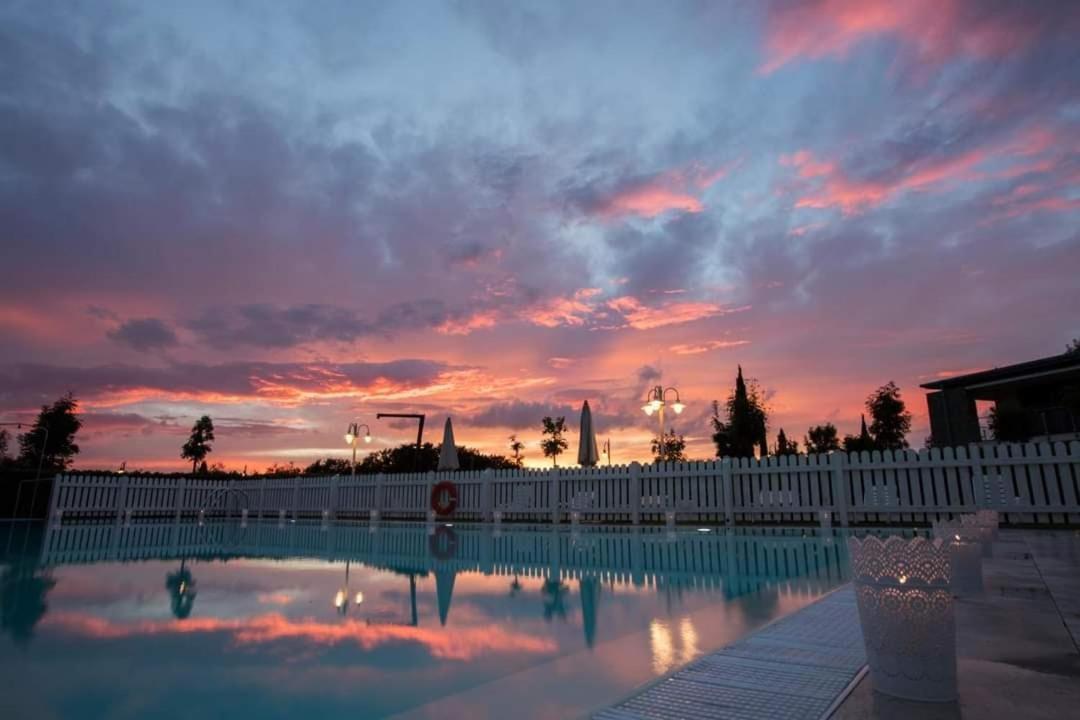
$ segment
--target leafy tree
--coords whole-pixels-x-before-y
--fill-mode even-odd
[[[797,441],[789,441],[783,429],[781,428],[778,434],[775,452],[776,455],[797,455],[799,452]]]
[[[10,436],[6,429],[0,429],[0,463],[2,463],[8,459]]]
[[[823,454],[839,450],[841,446],[836,427],[831,423],[824,424],[812,427],[808,429],[807,433],[804,437],[804,443],[807,454]]]
[[[879,388],[866,399],[866,407],[872,419],[869,431],[878,449],[891,450],[903,449],[908,447],[906,436],[910,429],[912,416],[907,410],[898,388],[894,382],[891,381]]]
[[[212,450],[211,442],[215,439],[213,423],[209,416],[204,415],[196,421],[192,429],[189,439],[182,447],[181,458],[192,460],[194,474],[199,463],[204,461],[206,457]]]
[[[269,466],[263,474],[269,477],[294,477],[301,474],[300,468],[291,461],[286,464],[280,464],[276,462]]]
[[[867,427],[864,414],[861,418],[861,430],[858,436],[847,435],[844,439],[843,445],[845,452],[869,452],[879,448],[876,442],[871,435]]]
[[[33,564],[25,562],[16,562],[0,573],[0,630],[9,634],[14,644],[25,647],[32,638],[34,627],[44,616],[48,608],[45,598],[56,582],[50,575],[40,573]]]
[[[686,442],[684,436],[676,434],[675,430],[670,430],[661,438],[654,438],[652,441],[652,452],[656,462],[684,462],[688,459],[685,454]]]
[[[349,460],[342,458],[328,458],[317,460],[307,466],[304,470],[304,474],[327,474],[331,475],[352,474],[352,464]]]
[[[714,413],[711,420],[714,432],[713,439],[717,449],[717,457],[752,457],[756,447],[762,456],[769,454],[766,436],[767,424],[767,410],[760,390],[756,381],[745,382],[740,364],[734,390],[725,403],[726,420],[721,419],[719,402],[713,402]]]
[[[1025,442],[1030,439],[1031,435],[1026,416],[1022,411],[1001,409],[995,404],[990,411],[988,421],[990,431],[994,439],[999,442]]]
[[[512,452],[511,460],[514,462],[517,467],[521,467],[523,463],[522,451],[526,445],[517,438],[516,434],[512,434],[509,438],[510,442],[509,446]]]
[[[1065,354],[1071,354],[1080,353],[1080,338],[1074,338],[1066,347]]]
[[[440,448],[429,442],[423,444],[419,451],[415,444],[410,443],[373,452],[368,455],[358,464],[357,472],[361,474],[422,472],[433,471],[437,469]],[[469,470],[500,469],[509,469],[517,467],[512,459],[499,455],[482,453],[472,448],[457,446],[460,467]]]
[[[39,414],[32,428],[20,437],[20,449],[19,464],[29,468],[35,468],[39,466],[44,470],[54,471],[68,469],[75,455],[79,453],[79,447],[75,442],[75,437],[82,425],[82,421],[77,414],[78,402],[70,392],[54,402],[51,406],[43,405]]]
[[[561,416],[557,418],[547,416],[542,419],[543,427],[542,434],[543,438],[540,443],[544,456],[553,458],[553,466],[557,466],[557,456],[567,449],[568,444],[564,437],[565,429],[565,417]]]

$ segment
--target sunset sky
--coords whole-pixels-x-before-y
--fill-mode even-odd
[[[1080,328],[1080,3],[943,0],[821,0],[810,2],[183,2],[33,2],[4,2],[0,15],[0,422],[28,420],[42,403],[72,389],[86,414],[76,467],[184,469],[179,449],[197,416],[209,413],[218,429],[211,461],[237,468],[348,455],[342,435],[350,421],[370,423],[378,449],[410,440],[413,427],[374,421],[375,412],[426,412],[431,441],[451,414],[460,444],[503,453],[513,431],[524,441],[527,464],[545,464],[538,446],[541,416],[567,415],[574,455],[579,405],[591,401],[601,442],[610,436],[615,462],[647,459],[655,422],[639,410],[648,386],[677,386],[688,409],[675,423],[696,459],[713,456],[707,420],[711,401],[728,396],[739,362],[768,395],[771,441],[779,427],[800,440],[809,425],[831,420],[843,433],[857,431],[863,399],[877,386],[895,379],[915,416],[909,442],[920,448],[929,429],[921,381],[1062,352]]]

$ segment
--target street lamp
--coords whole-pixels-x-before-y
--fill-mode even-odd
[[[345,571],[345,585],[337,591],[333,599],[333,604],[339,614],[343,616],[347,615],[349,604],[349,571],[350,561],[347,559]],[[354,603],[358,606],[362,603],[364,598],[362,592],[358,591],[355,596]]]
[[[352,469],[354,476],[356,471],[356,449],[360,434],[360,428],[364,428],[364,434],[363,436],[364,442],[370,444],[372,440],[369,425],[354,422],[349,424],[345,437],[345,442],[352,446]]]
[[[664,431],[664,416],[665,408],[669,407],[677,415],[682,413],[686,406],[681,401],[678,390],[673,387],[665,388],[659,385],[650,390],[641,409],[646,415],[651,417],[654,413],[658,414],[661,444],[663,443]],[[666,399],[669,393],[674,393],[675,401],[669,404]]]

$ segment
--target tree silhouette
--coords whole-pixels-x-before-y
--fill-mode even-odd
[[[1074,338],[1066,347],[1065,354],[1071,354],[1080,353],[1080,338]]]
[[[789,441],[783,429],[781,428],[778,434],[775,452],[776,455],[798,455],[798,441]]]
[[[0,429],[0,464],[2,464],[8,460],[9,447],[10,439],[10,435],[6,429]]]
[[[516,434],[512,434],[509,438],[510,443],[509,446],[512,452],[511,459],[517,467],[521,467],[523,463],[522,451],[526,445],[517,438]]]
[[[357,472],[361,474],[421,472],[436,471],[438,464],[440,447],[427,442],[418,450],[414,442],[373,452],[367,455],[357,466]],[[472,470],[497,469],[511,469],[517,467],[512,459],[500,455],[482,453],[472,448],[457,446],[458,457],[462,468]]]
[[[325,458],[310,464],[302,471],[306,474],[351,474],[352,470],[352,465],[349,460],[342,458]]]
[[[41,467],[46,470],[63,470],[69,467],[75,455],[79,453],[79,447],[75,442],[75,436],[82,426],[82,420],[77,416],[78,402],[70,392],[54,402],[51,406],[43,405],[40,412],[31,429],[20,437],[20,454],[18,460],[19,464],[29,468]]]
[[[189,439],[182,447],[181,458],[192,460],[192,472],[195,473],[199,463],[204,461],[207,455],[212,451],[211,442],[215,439],[213,423],[209,416],[205,415],[196,421],[192,429]]]
[[[1024,411],[1001,409],[996,405],[990,409],[988,421],[989,429],[994,439],[999,442],[1025,442],[1032,436]]]
[[[807,454],[822,454],[839,450],[841,446],[836,427],[831,423],[824,424],[812,427],[808,429],[807,433],[804,437],[804,443]]]
[[[653,438],[651,446],[653,455],[656,462],[685,462],[687,458],[685,454],[686,442],[684,436],[676,434],[674,430],[670,430],[661,438]]]
[[[869,452],[879,448],[868,430],[864,415],[862,414],[860,434],[856,436],[849,435],[845,436],[843,443],[844,450],[847,452]]]
[[[879,388],[866,399],[866,406],[872,418],[869,431],[877,448],[893,450],[907,448],[906,436],[910,429],[912,416],[906,409],[905,402],[901,399],[899,388],[891,381]]]
[[[545,621],[549,622],[555,617],[562,619],[566,618],[565,597],[569,589],[567,585],[560,580],[553,578],[547,578],[543,584],[541,590],[544,600],[544,617]]]
[[[544,436],[540,443],[544,456],[553,458],[553,466],[557,466],[557,456],[567,449],[568,444],[564,437],[565,429],[565,417],[561,416],[557,418],[547,416],[542,419],[543,427],[542,435]]]
[[[741,364],[738,368],[735,387],[725,404],[726,420],[721,418],[719,402],[713,402],[714,413],[711,422],[714,430],[713,439],[719,457],[753,457],[756,447],[762,457],[768,454],[766,434],[767,426],[767,411],[757,381],[744,382]]]
[[[9,634],[13,642],[17,645],[25,647],[32,638],[34,628],[47,612],[46,596],[57,582],[49,576],[38,574],[36,566],[29,563],[19,562],[8,567],[0,577],[0,630]]]

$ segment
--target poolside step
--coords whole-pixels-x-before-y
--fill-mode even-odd
[[[849,586],[832,593],[819,601],[770,625],[734,644],[702,658],[624,701],[593,716],[594,720],[712,720],[758,719],[797,720],[821,718],[865,665],[865,656],[853,590]]]

